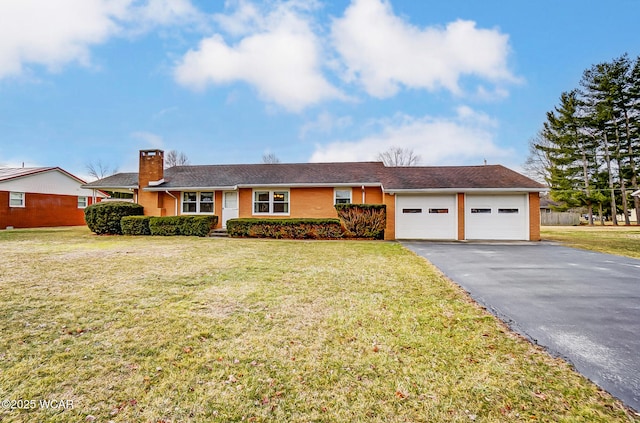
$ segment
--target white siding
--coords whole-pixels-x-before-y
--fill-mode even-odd
[[[53,194],[90,197],[94,194],[92,190],[84,189],[80,188],[81,183],[56,169],[44,172],[0,182],[0,191],[8,191],[47,194]]]

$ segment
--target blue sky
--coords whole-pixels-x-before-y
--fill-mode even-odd
[[[562,92],[577,87],[583,71],[595,63],[608,61],[627,52],[633,59],[640,54],[640,36],[637,30],[640,1],[618,0],[614,8],[608,2],[576,0],[526,2],[495,0],[414,1],[410,0],[243,1],[169,0],[2,0],[0,8],[0,166],[58,166],[84,177],[87,164],[99,160],[122,171],[136,171],[137,150],[151,148],[183,151],[193,164],[259,163],[264,153],[273,153],[284,162],[370,160],[391,146],[413,148],[424,165],[455,165],[499,163],[518,170],[526,158],[528,139],[533,138]]]

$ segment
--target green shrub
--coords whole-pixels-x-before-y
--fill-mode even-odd
[[[126,216],[143,215],[143,207],[138,204],[127,202],[100,202],[85,208],[85,221],[90,230],[98,235],[107,234],[122,234],[121,225],[121,219]]]
[[[230,237],[242,237],[300,239],[330,239],[341,238],[343,234],[341,225],[339,219],[266,219],[245,218],[241,219],[232,219],[227,221],[227,231]]]
[[[386,224],[386,205],[376,204],[338,204],[334,206],[345,229],[346,236],[360,238],[384,239],[384,231]]]
[[[121,219],[121,229],[123,235],[151,235],[149,224],[150,216],[126,216]]]
[[[149,227],[151,235],[164,236],[173,236],[177,235],[194,236],[198,236],[202,237],[207,236],[217,223],[219,217],[215,216],[167,216],[165,217],[151,217],[149,221]]]

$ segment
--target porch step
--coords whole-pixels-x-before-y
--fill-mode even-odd
[[[224,237],[228,237],[227,229],[219,228],[218,229],[214,229],[214,230],[210,232],[209,237],[217,237],[221,238]]]

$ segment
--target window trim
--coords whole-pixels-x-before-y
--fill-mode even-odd
[[[352,196],[354,191],[350,188],[334,188],[334,205],[338,204],[351,204],[353,201]],[[338,198],[337,196],[339,191],[344,192],[348,192],[348,200],[346,203],[344,202],[338,203]],[[345,198],[341,198],[342,201]]]
[[[89,197],[87,196],[78,196],[78,208],[81,209],[85,209],[89,204]],[[84,199],[84,205],[81,205],[81,199]]]
[[[180,215],[213,215],[215,212],[215,191],[182,191],[180,197]],[[185,201],[185,193],[196,193],[196,201]],[[184,211],[185,204],[196,204],[196,211],[194,212]],[[212,210],[209,212],[201,212],[201,204],[212,204]],[[202,194],[208,194],[210,193],[212,197],[212,201],[202,201]]]
[[[16,208],[25,208],[26,206],[26,193],[24,192],[10,192],[9,195],[9,207]],[[12,198],[16,195],[19,195],[20,204],[12,204],[12,202],[17,198]]]
[[[290,190],[288,189],[268,189],[252,189],[252,215],[261,216],[289,216],[290,214],[291,201]],[[256,212],[256,204],[261,203],[267,203],[266,201],[256,201],[256,193],[268,193],[269,197],[268,201],[268,212]],[[274,212],[274,204],[286,204],[286,212]],[[286,201],[275,201],[274,198],[276,194],[285,194]]]

